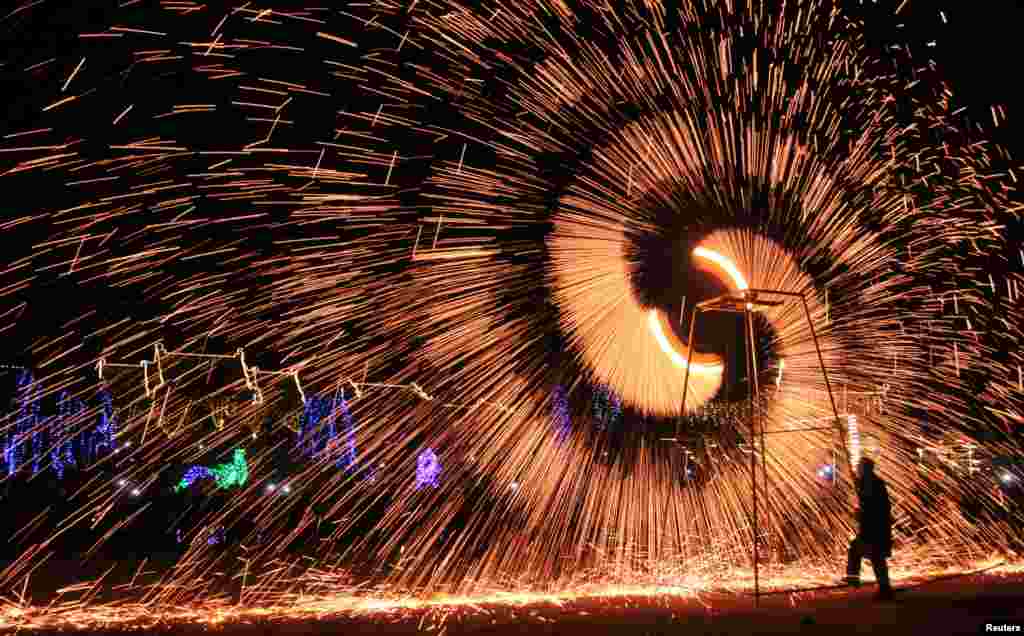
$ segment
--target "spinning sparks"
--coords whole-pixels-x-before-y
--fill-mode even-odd
[[[894,557],[908,575],[985,559],[1011,549],[1014,511],[975,483],[943,470],[919,471],[917,450],[954,431],[977,445],[977,456],[1020,454],[1024,258],[1009,228],[1019,221],[1018,169],[1005,151],[983,140],[937,72],[901,49],[878,59],[856,18],[814,0],[769,4],[690,0],[681,3],[526,0],[492,4],[436,1],[360,3],[334,8],[133,2],[94,16],[71,43],[3,66],[23,92],[0,139],[0,167],[5,193],[26,193],[0,224],[8,262],[0,270],[0,332],[35,375],[10,376],[21,399],[0,425],[4,467],[15,490],[35,471],[62,474],[70,493],[60,506],[23,512],[9,530],[24,551],[0,576],[0,585],[18,590],[59,538],[87,559],[109,556],[135,525],[182,533],[177,567],[148,582],[135,609],[106,609],[114,623],[143,607],[182,608],[182,621],[252,616],[264,606],[281,615],[409,607],[436,593],[472,600],[505,595],[718,589],[749,578],[755,540],[767,572],[803,583],[826,572],[854,522],[851,465],[861,453],[876,453],[898,517]],[[684,343],[676,323],[723,285],[732,294],[759,290],[749,340],[723,319]],[[230,496],[210,488],[165,498],[188,466],[214,466],[235,450],[231,464],[183,473],[233,486]],[[32,40],[58,4],[36,1],[11,14]],[[46,624],[45,617],[12,607],[4,621]],[[217,605],[223,586],[239,585],[236,610]],[[758,465],[756,520],[749,469]],[[942,564],[909,565],[938,551]],[[964,512],[976,502],[984,524]],[[832,465],[826,488],[817,471]]]

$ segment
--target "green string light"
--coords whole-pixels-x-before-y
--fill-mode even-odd
[[[223,489],[244,485],[248,479],[248,468],[244,449],[236,449],[233,453],[231,462],[210,467],[194,466],[187,471],[180,482],[175,487],[175,492],[188,488],[194,481],[204,478],[213,478],[218,487]]]
[[[248,481],[248,470],[244,449],[236,449],[233,454],[232,462],[213,467],[212,466],[211,471],[218,486],[225,489],[235,486],[242,486]]]

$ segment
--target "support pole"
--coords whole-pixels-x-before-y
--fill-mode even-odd
[[[805,296],[800,295],[801,300],[812,336],[819,361],[830,402],[839,432],[840,441],[844,450],[847,462],[850,467],[850,473],[854,482],[856,481],[855,468],[850,460],[845,438],[839,422],[839,416],[835,401],[831,388],[827,370],[823,360],[819,342],[809,310]]]
[[[700,310],[700,306],[695,304],[690,323],[688,339],[688,347],[684,379],[683,396],[681,401],[680,416],[677,422],[675,436],[676,444],[679,444],[681,437],[681,429],[683,420],[686,412],[685,405],[688,389],[688,385],[692,360],[692,355],[695,348],[693,342],[696,318]],[[681,534],[678,524],[678,514],[676,514],[677,524],[676,522],[677,534]],[[680,545],[684,544],[681,536],[679,539]]]
[[[688,385],[692,360],[692,355],[695,348],[693,342],[696,318],[700,311],[699,305],[695,305],[694,311],[691,317],[688,340],[687,344],[688,348],[684,378],[683,394],[680,415],[676,428],[676,439],[679,440],[681,432],[681,427],[682,421],[685,416],[685,405],[688,389]]]
[[[758,502],[756,482],[756,467],[757,461],[756,446],[755,404],[756,378],[755,380],[756,369],[754,360],[752,312],[749,308],[744,311],[745,326],[748,354],[746,358],[749,390],[751,453],[751,477],[753,510],[752,515],[752,530],[755,594],[755,607],[759,607],[759,560],[758,537],[759,532],[758,513]]]
[[[754,416],[751,424],[760,429],[762,476],[762,492],[767,494],[768,490],[766,461],[767,453],[764,418],[760,410],[760,390],[759,377],[757,372],[758,366],[758,358],[753,320],[754,316],[753,312],[749,312],[750,318],[748,322],[750,349],[749,356],[753,370],[752,381],[752,393],[754,400]]]

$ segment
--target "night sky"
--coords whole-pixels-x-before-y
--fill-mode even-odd
[[[1019,30],[1024,21],[1024,8],[1010,0],[919,2],[907,0],[894,20],[890,3],[844,2],[849,11],[867,21],[871,47],[882,57],[903,53],[890,50],[894,42],[908,43],[919,65],[933,58],[952,87],[955,101],[966,106],[972,120],[991,125],[990,107],[994,104],[1006,105],[1007,121],[997,130],[986,129],[986,136],[1022,155],[1021,132],[1024,128],[1019,87]],[[75,34],[110,22],[112,15],[127,15],[113,2],[77,2],[71,7],[49,2],[28,10],[14,10],[0,22],[3,55],[0,61],[0,94],[7,95],[3,128],[16,131],[46,124],[37,109],[41,98],[24,69],[53,57],[73,59],[80,43]],[[78,326],[126,315],[141,321],[160,315],[160,304],[143,302],[134,288],[124,292],[98,283],[84,286],[53,271],[40,272],[33,286],[5,296],[0,310],[26,303],[4,334],[6,342],[0,362],[33,364],[32,342],[61,332],[72,318],[95,309]],[[675,317],[679,334],[684,337],[692,304],[725,291],[716,280],[694,273],[687,260],[692,237],[670,233],[637,241],[637,248],[645,253],[645,266],[637,278],[637,294]],[[90,59],[90,65],[104,64],[104,78],[97,87],[131,92],[140,109],[147,100],[171,103],[170,95],[190,90],[178,74],[164,75],[133,71],[133,58],[113,46],[108,60]],[[697,327],[700,346],[731,359],[727,383],[734,391],[728,397],[742,397],[744,347],[739,336],[740,322],[732,316],[708,316]],[[6,217],[17,216],[62,208],[62,196],[42,173],[10,180],[5,192]],[[107,125],[109,103],[77,105],[73,123],[61,122],[70,131],[85,130],[86,145],[103,142],[95,130]],[[333,121],[335,104],[327,103],[322,114],[308,110],[288,135],[318,137]],[[175,130],[172,118],[167,125],[168,137],[217,134],[226,149],[244,143],[251,131],[222,128],[215,130]],[[27,254],[26,233],[0,233],[0,249],[10,263]],[[256,232],[248,237],[249,244],[270,255],[274,249],[267,235]],[[81,349],[82,359],[95,355],[105,343],[91,338]],[[264,352],[259,362],[270,369],[279,361],[272,352]],[[0,171],[14,164],[13,157],[0,155]],[[172,344],[182,338],[169,325],[166,340]],[[289,69],[298,79],[315,70]],[[681,321],[679,312],[684,296],[689,306]],[[415,165],[405,169],[411,181],[417,178]],[[187,275],[191,267],[177,264],[178,275]],[[5,391],[13,388],[13,380],[1,382]],[[39,92],[53,90],[41,80]],[[204,263],[196,262],[194,272],[203,272]],[[324,42],[311,41],[303,46],[325,46]],[[223,206],[223,216],[236,211],[229,206]],[[131,242],[123,246],[123,254],[131,253]],[[36,239],[45,240],[45,228]],[[216,97],[207,86],[202,91]]]

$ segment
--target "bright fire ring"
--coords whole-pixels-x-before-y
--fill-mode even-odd
[[[688,352],[690,345],[678,339],[669,325],[665,314],[652,308],[648,313],[648,326],[656,342],[677,368],[685,369]],[[743,291],[749,288],[746,278],[732,260],[710,249],[698,246],[693,252],[693,256],[701,260],[705,264],[710,266],[705,269],[715,275],[734,291]],[[724,366],[719,357],[713,354],[704,354],[694,351],[691,356],[691,373],[712,375],[722,373]]]

